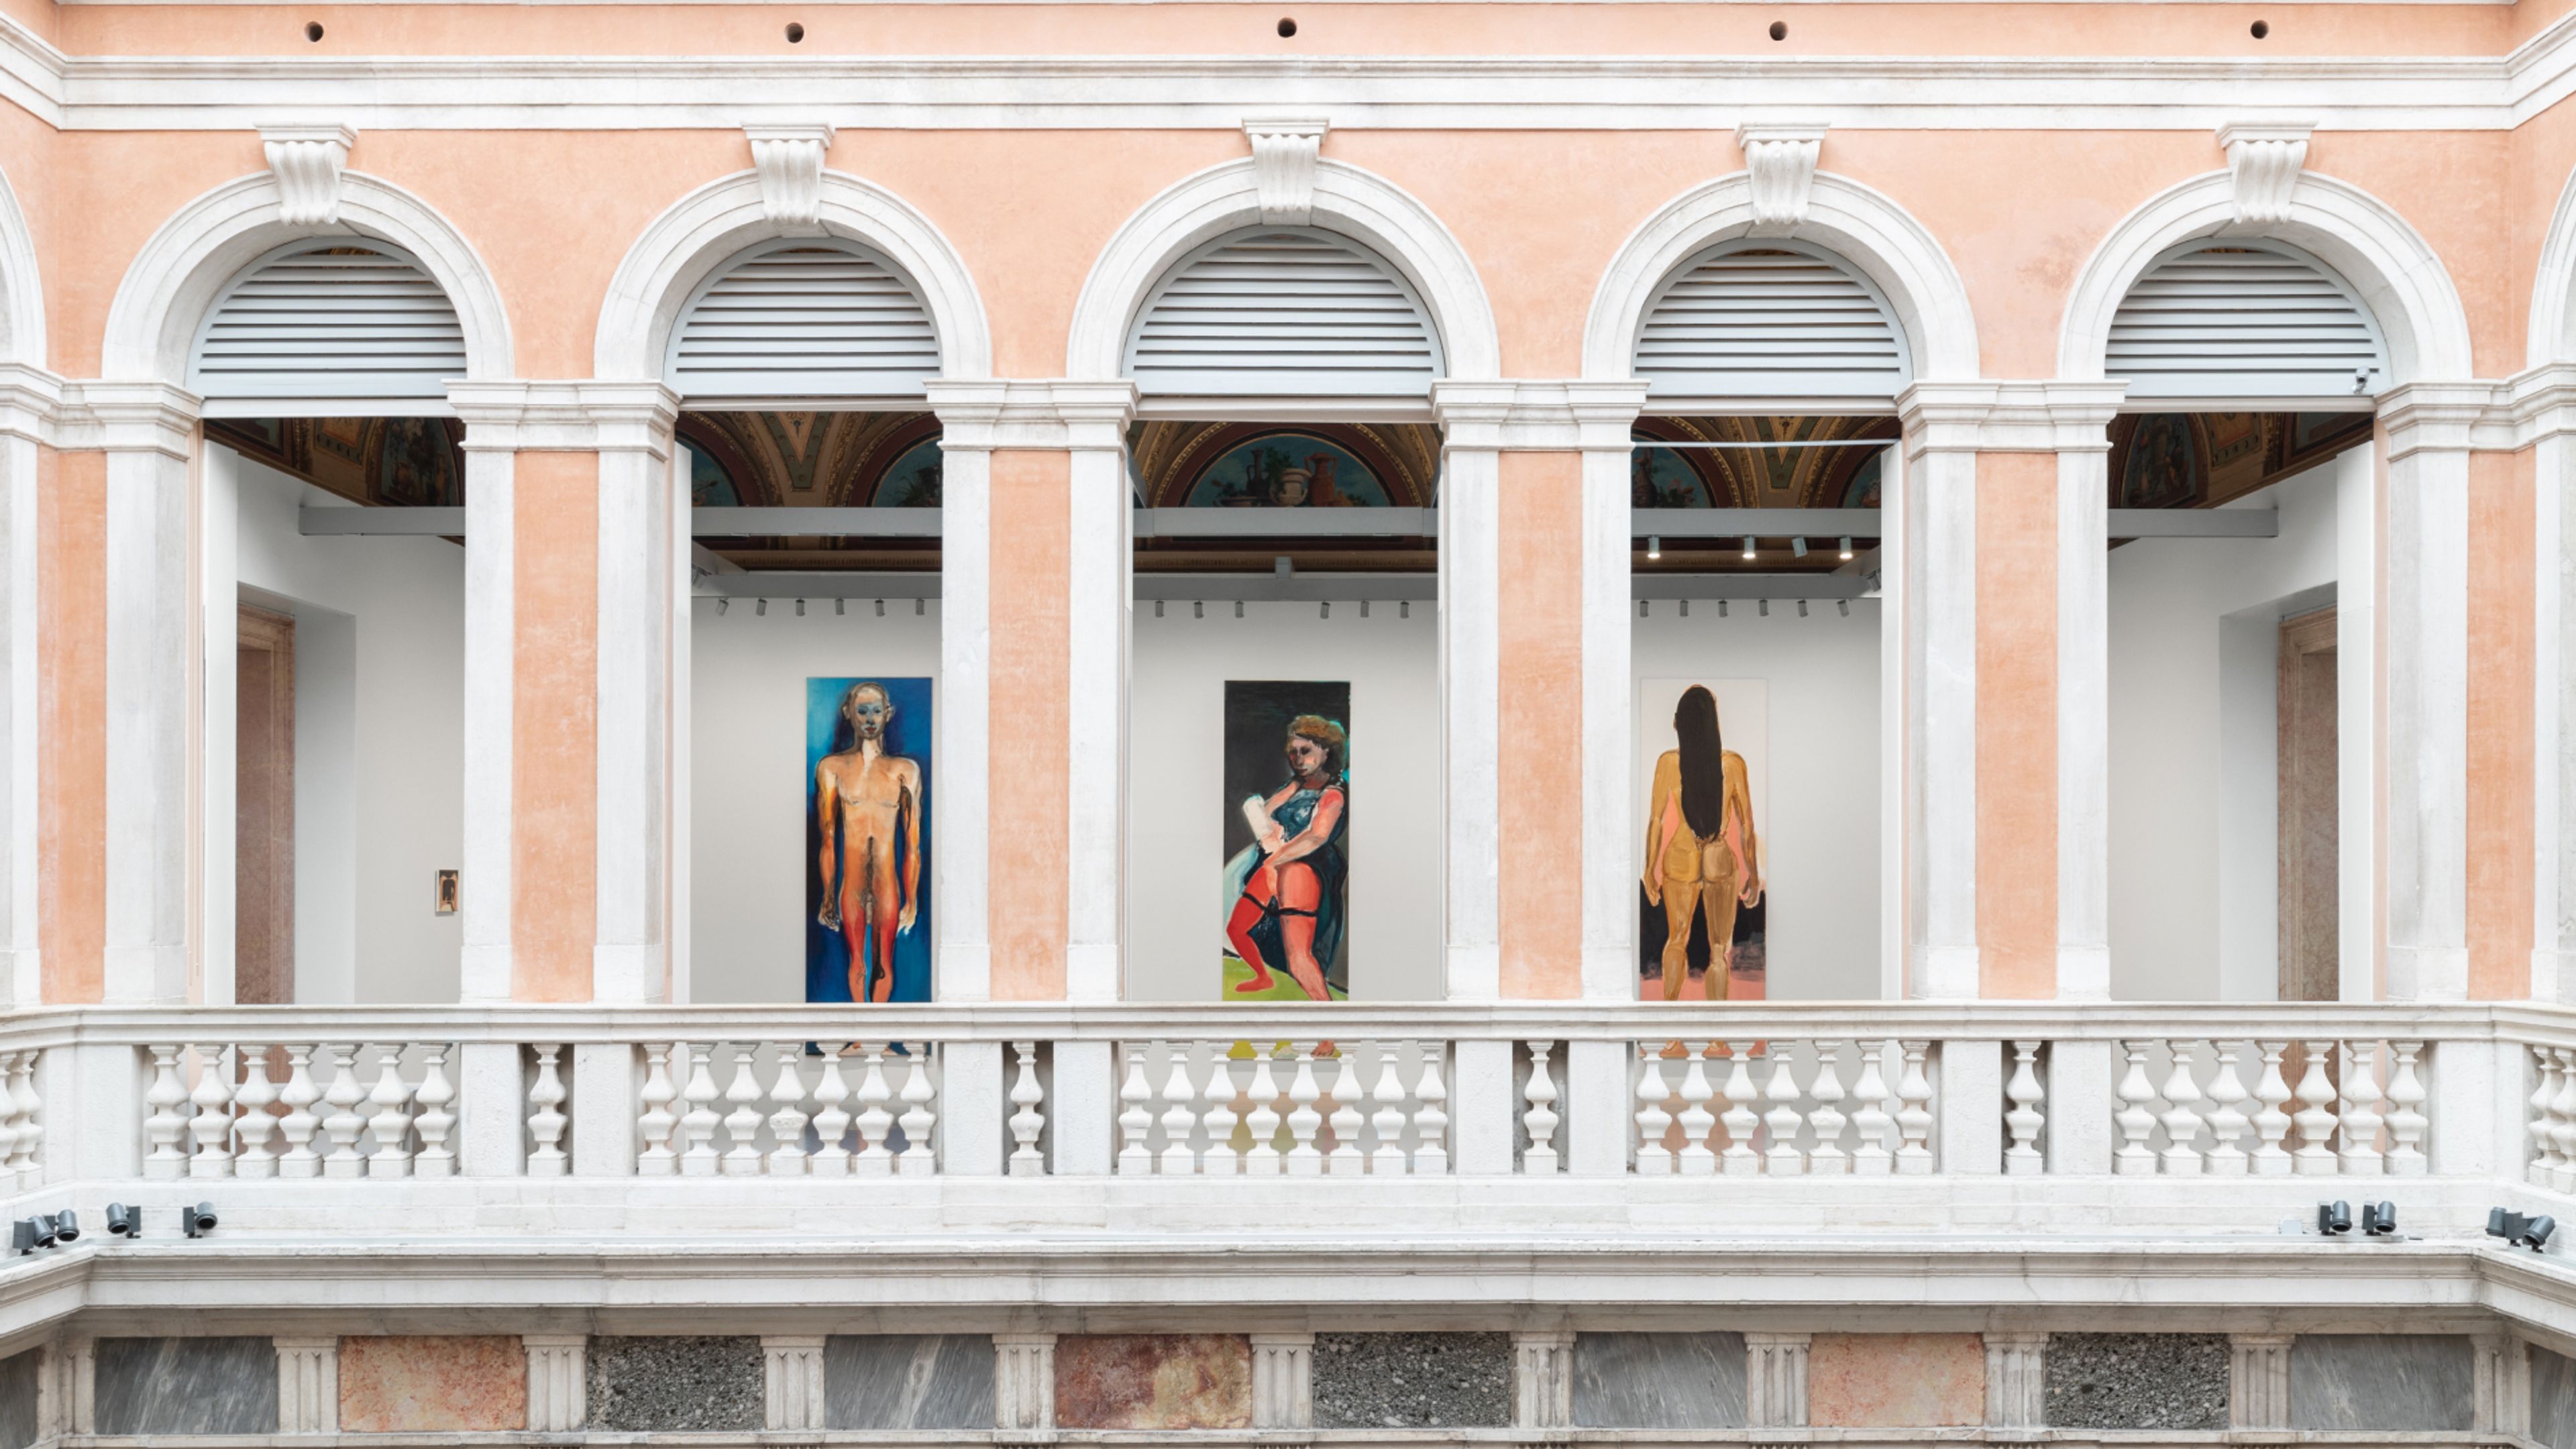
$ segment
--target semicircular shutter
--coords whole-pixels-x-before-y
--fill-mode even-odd
[[[2129,381],[2129,398],[2350,397],[2376,391],[2386,372],[2385,354],[2375,320],[2351,289],[2319,262],[2276,244],[2215,246],[2196,243],[2169,254],[2148,269],[2123,299],[2112,321],[2106,356],[2106,376]]]
[[[226,402],[331,401],[446,403],[446,383],[466,373],[466,352],[457,313],[439,285],[411,257],[383,243],[301,243],[254,264],[218,298],[191,357],[190,384],[219,413]]]
[[[756,248],[723,268],[694,296],[674,331],[667,375],[669,384],[686,398],[920,398],[941,369],[938,341],[928,310],[909,281],[890,261],[854,244],[836,241],[793,241]]]
[[[1346,238],[1310,228],[1282,228],[1243,232],[1206,246],[1174,267],[1144,306],[1127,348],[1127,372],[1146,396],[1423,397],[1443,370],[1437,333],[1414,290],[1388,262]]]
[[[1789,244],[1738,245],[1700,256],[1677,270],[1647,309],[1634,356],[1634,374],[1655,384],[1650,397],[1659,406],[1675,398],[1816,398],[1893,399],[1911,380],[1910,358],[1902,330],[1882,295],[1854,268],[1827,253]]]

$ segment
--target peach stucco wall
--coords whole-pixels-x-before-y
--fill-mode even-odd
[[[2467,780],[2469,993],[2476,1000],[2527,997],[2533,925],[2534,855],[2535,456],[2527,451],[2515,454],[2481,453],[2471,455],[2469,618]]]
[[[1582,713],[1581,552],[1568,544],[1581,536],[1581,457],[1574,453],[1506,452],[1500,455],[1499,632],[1499,784],[1500,992],[1504,999],[1573,998],[1581,991],[1581,923]]]
[[[1052,1000],[1065,996],[1068,874],[1069,668],[1070,455],[1055,451],[996,451],[991,462],[991,526],[988,923],[991,945],[991,989],[994,1000]],[[1112,770],[1113,720],[1100,725],[1102,754],[1081,767]]]
[[[2046,999],[2056,992],[2057,897],[2056,458],[2051,454],[1981,454],[1977,478],[1976,890],[1981,996]]]
[[[93,1002],[103,999],[105,918],[106,454],[93,451],[59,455],[40,449],[37,476],[39,679],[39,933],[44,1001]]]
[[[533,452],[516,455],[514,511],[513,798],[513,999],[565,1003],[590,1000],[596,913],[597,769],[598,459],[595,453]]]

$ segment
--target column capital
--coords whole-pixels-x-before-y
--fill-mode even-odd
[[[659,381],[459,381],[449,383],[449,401],[468,429],[463,448],[468,451],[641,451],[660,459],[670,457],[680,395]]]
[[[204,399],[178,386],[156,381],[92,381],[64,384],[55,418],[54,445],[62,449],[155,452],[183,460],[192,455]]]
[[[933,379],[925,385],[929,401],[942,426],[941,450],[1052,449],[1111,449],[1123,447],[1126,427],[1136,418],[1137,388],[1130,380],[990,380],[958,381]]]
[[[1646,401],[1649,383],[1631,380],[1497,380],[1432,384],[1432,409],[1451,449],[1530,451],[1627,450],[1631,444],[1630,432]]]
[[[62,376],[43,368],[23,363],[0,363],[0,437],[19,437],[49,445],[53,440],[69,383]]]
[[[2480,381],[2412,382],[2394,386],[2378,394],[2376,410],[2390,462],[2417,452],[2512,448],[2517,446],[2510,386]]]
[[[2119,380],[2081,381],[1917,381],[1897,397],[1908,458],[1935,452],[2064,452],[2108,449],[2107,426],[2118,413],[2128,385]]]

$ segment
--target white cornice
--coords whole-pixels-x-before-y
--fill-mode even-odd
[[[935,379],[925,382],[929,402],[941,425],[943,450],[1036,449],[1111,449],[1123,446],[1126,428],[1137,412],[1136,384],[1127,380],[952,381]]]
[[[658,458],[668,458],[679,407],[679,395],[659,382],[542,382],[504,381],[453,381],[447,386],[451,405],[468,430],[462,446],[468,450],[517,451],[548,450],[603,451],[642,451]]]
[[[1438,382],[1432,386],[1432,405],[1448,448],[1523,451],[1629,450],[1631,430],[1647,400],[1648,383],[1631,381],[1540,381],[1502,380],[1485,382]]]

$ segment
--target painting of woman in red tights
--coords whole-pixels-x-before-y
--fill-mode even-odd
[[[1234,848],[1224,871],[1225,924],[1222,963],[1225,996],[1233,1000],[1339,1000],[1349,993],[1346,941],[1349,805],[1348,683],[1226,682],[1227,838]]]

